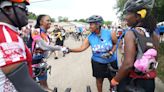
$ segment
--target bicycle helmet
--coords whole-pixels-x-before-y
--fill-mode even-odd
[[[27,11],[26,5],[27,5],[31,4],[29,2],[29,0],[0,0],[0,12],[1,12],[10,20],[12,24],[20,29],[21,29],[21,28],[23,25],[22,26],[20,21],[22,21],[18,19],[18,15],[19,16],[16,11],[15,6],[18,6],[26,12],[27,15],[28,13],[28,9]],[[5,12],[4,7],[6,7],[7,6],[11,6],[13,9],[14,13],[16,17],[16,19],[18,24],[16,24],[12,18]],[[20,4],[22,5],[19,5]]]
[[[87,23],[100,23],[101,26],[103,23],[103,18],[101,16],[97,15],[94,15],[92,16],[87,19]]]
[[[30,0],[9,0],[16,3],[20,3],[25,2],[28,6],[30,4],[29,1]]]
[[[153,8],[155,0],[129,0],[125,3],[124,7],[123,12],[135,12],[139,10],[144,9],[151,10]]]
[[[24,1],[27,5],[31,4],[29,2],[29,0],[0,0],[0,3],[4,1],[10,1],[14,3],[23,3]]]

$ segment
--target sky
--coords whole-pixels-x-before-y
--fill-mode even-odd
[[[69,20],[80,19],[85,19],[91,16],[92,15],[98,15],[102,16],[105,21],[115,21],[117,20],[116,11],[114,8],[114,7],[116,4],[116,0],[31,0],[31,5],[28,7],[30,12],[33,12],[38,15],[41,14],[45,14],[49,15],[57,20],[58,16],[68,17]],[[46,1],[44,2],[36,2],[38,1]]]

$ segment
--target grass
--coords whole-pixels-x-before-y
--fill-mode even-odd
[[[164,43],[160,43],[159,51],[158,62],[159,62],[157,71],[159,79],[160,78],[164,83]]]

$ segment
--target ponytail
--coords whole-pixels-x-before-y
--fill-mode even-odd
[[[150,34],[151,35],[152,35],[156,28],[156,22],[157,22],[155,18],[155,17],[150,14],[146,16],[141,22],[142,22],[142,26],[147,29],[147,30]]]
[[[43,17],[48,16],[46,15],[39,15],[36,22],[35,28],[40,28],[40,22]]]

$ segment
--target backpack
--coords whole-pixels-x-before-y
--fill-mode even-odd
[[[141,73],[145,74],[151,71],[156,69],[158,64],[156,60],[157,53],[157,49],[156,51],[153,41],[153,40],[149,34],[148,31],[147,33],[145,29],[145,32],[143,28],[143,30],[145,34],[145,36],[142,35],[137,32],[136,29],[132,29],[133,32],[136,38],[137,52],[138,50],[137,54],[136,59],[134,63],[135,72],[139,73],[143,74]]]
[[[157,52],[154,48],[154,45],[153,40],[150,36],[150,35],[145,37],[145,36],[142,35],[138,33],[136,29],[132,28],[131,29],[133,32],[136,38],[137,52],[138,50],[136,57],[136,61],[134,61],[134,65],[133,69],[130,73],[130,77],[135,78],[148,78],[147,76],[149,76],[149,78],[152,78],[156,77],[156,74],[155,69],[157,68],[158,64],[155,59]],[[118,46],[120,42],[125,35],[128,30],[129,29],[126,29],[123,34],[119,37],[116,47],[117,52],[118,54]],[[142,61],[143,63],[146,59],[147,60],[145,64],[144,62],[142,65]],[[149,34],[145,31],[144,33],[147,35]],[[121,61],[118,61],[118,57],[117,60],[117,62],[119,62]],[[145,76],[142,75],[147,75]]]

